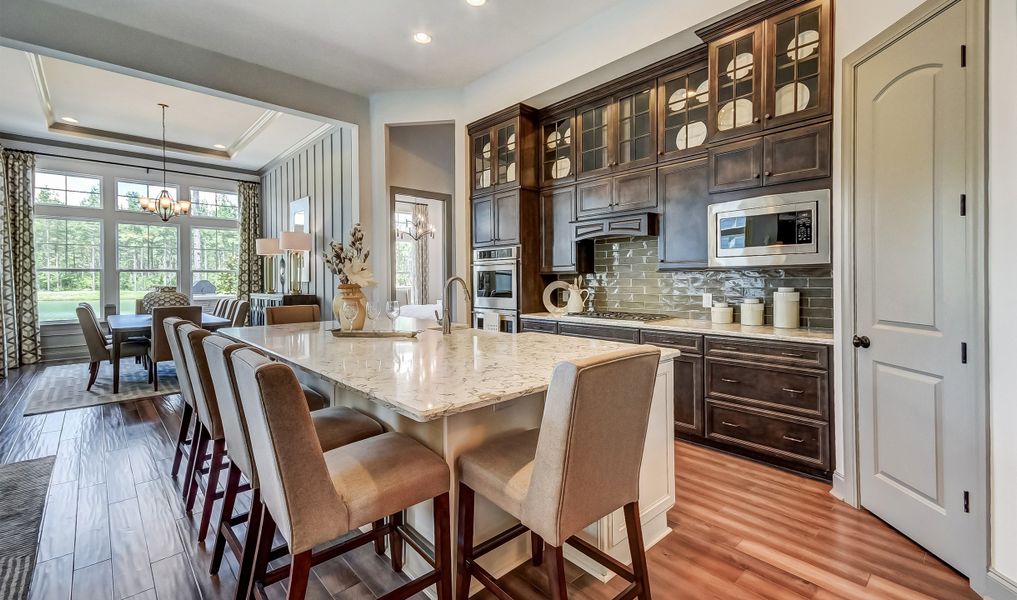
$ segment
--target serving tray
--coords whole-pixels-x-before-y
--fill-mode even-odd
[[[334,337],[341,338],[400,338],[405,339],[416,338],[420,331],[368,331],[356,330],[350,331],[338,329],[331,329],[330,331]]]

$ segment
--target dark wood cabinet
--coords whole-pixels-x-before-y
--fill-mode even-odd
[[[576,323],[572,323],[558,322],[558,331],[560,335],[608,340],[632,343],[637,343],[639,338],[639,330],[634,328],[592,325]]]
[[[516,190],[498,193],[493,196],[494,218],[494,242],[501,245],[518,244],[520,240],[520,193]]]
[[[742,448],[758,456],[770,456],[790,464],[799,464],[823,473],[832,471],[829,429],[825,424],[776,412],[761,410],[713,400],[707,397],[705,414],[706,435],[709,440]]]
[[[537,165],[537,111],[530,107],[519,104],[469,126],[470,150],[471,190],[475,196],[498,190],[505,190],[517,187],[534,187],[538,186]]]
[[[580,241],[603,237],[628,237],[654,235],[658,235],[658,221],[656,213],[642,213],[625,216],[611,216],[596,220],[582,221],[572,224],[574,240]]]
[[[765,55],[766,80],[764,126],[771,128],[830,114],[832,110],[832,0],[812,0],[768,18],[764,23],[766,44]]]
[[[575,215],[577,219],[598,217],[610,213],[614,203],[614,180],[610,176],[600,179],[580,182],[576,187],[576,196]]]
[[[761,22],[724,36],[709,43],[710,105],[709,137],[713,140],[720,140],[761,130],[762,100],[762,85],[763,27]]]
[[[520,319],[520,332],[534,332],[552,334],[558,334],[558,324],[553,321],[548,321],[537,319]]]
[[[752,138],[711,148],[709,152],[709,192],[714,193],[732,191],[762,186],[763,138]]]
[[[574,110],[565,113],[556,115],[544,121],[541,126],[541,134],[538,140],[541,159],[541,173],[540,180],[542,186],[558,185],[574,180],[576,172],[574,125],[575,121]]]
[[[543,191],[540,196],[542,273],[580,273],[593,271],[593,260],[591,242],[576,244],[572,225],[575,202],[575,186],[568,186]]]
[[[656,169],[651,168],[633,172],[628,172],[593,180],[583,181],[577,184],[575,214],[576,219],[596,218],[615,213],[653,210],[658,206]]]
[[[709,108],[709,71],[707,63],[703,62],[681,71],[662,77],[658,81],[657,95],[658,111],[658,155],[662,161],[697,153],[701,153],[708,138]]]
[[[610,141],[613,133],[610,121],[611,105],[611,100],[607,98],[577,109],[576,126],[580,134],[577,145],[578,167],[577,174],[584,177],[590,177],[610,173],[614,160],[614,148]]]
[[[493,244],[495,239],[495,225],[493,196],[474,197],[472,201],[472,223],[473,245],[475,247],[489,245]]]
[[[497,245],[511,245],[521,243],[523,232],[527,229],[524,225],[526,210],[536,216],[536,191],[516,189],[473,198],[472,207],[473,247],[479,247]],[[531,219],[534,229],[537,223],[535,219]],[[532,207],[526,206],[527,202],[533,203]]]
[[[580,132],[578,147],[578,174],[582,177],[592,177],[656,163],[656,84],[651,81],[616,93],[610,97],[595,101],[577,110],[576,125]]]
[[[658,248],[661,269],[694,268],[705,267],[708,263],[708,207],[711,202],[708,181],[708,159],[703,157],[658,168],[657,183],[658,203],[662,210]]]
[[[763,137],[763,185],[771,185],[828,177],[831,175],[831,123],[822,123],[817,125],[802,127],[768,135]]]
[[[704,417],[703,357],[694,355],[683,354],[673,361],[674,375],[674,416],[676,433],[685,433],[700,436],[704,434]]]

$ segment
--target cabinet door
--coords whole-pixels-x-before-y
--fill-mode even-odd
[[[709,106],[709,70],[705,64],[689,71],[671,75],[660,79],[658,87],[658,153],[664,160],[702,151],[702,147],[708,138]]]
[[[474,135],[471,140],[472,186],[472,190],[481,192],[492,189],[493,184],[492,171],[492,142],[490,130]]]
[[[473,245],[478,246],[491,245],[494,241],[494,208],[492,195],[478,198],[474,198],[472,204],[472,219]]]
[[[710,136],[714,139],[721,139],[761,130],[761,91],[762,73],[761,56],[763,32],[761,24],[724,37],[710,44]]]
[[[540,195],[542,228],[541,242],[542,246],[542,272],[576,272],[576,251],[572,227],[575,193],[574,186],[543,191]]]
[[[576,170],[573,150],[575,146],[573,142],[573,114],[569,114],[553,118],[542,125],[540,142],[541,152],[541,182],[545,185],[557,184],[574,179]]]
[[[611,105],[610,101],[605,101],[578,110],[576,122],[581,135],[578,141],[578,174],[582,176],[595,176],[599,174],[604,174],[610,171],[614,160],[612,143],[610,143],[611,135],[610,119]]]
[[[658,173],[658,186],[659,202],[662,209],[662,219],[658,249],[662,268],[706,267],[708,263],[708,207],[711,201],[708,187],[708,161],[706,157],[659,168]]]
[[[831,173],[831,126],[828,122],[818,125],[803,127],[765,136],[763,140],[764,170],[763,185],[772,185],[810,179],[829,177]]]
[[[495,187],[516,185],[518,180],[517,124],[515,119],[494,127],[495,147]]]
[[[499,244],[512,244],[519,243],[520,233],[520,213],[519,192],[516,190],[505,192],[496,193],[493,198],[494,206],[494,241]]]
[[[765,58],[767,79],[764,120],[764,127],[774,127],[831,113],[832,95],[831,8],[829,0],[814,0],[770,18],[765,22],[766,34]]]
[[[674,424],[676,433],[684,433],[702,436],[704,432],[704,398],[703,375],[703,357],[685,354],[674,360]]]
[[[600,216],[610,212],[614,201],[612,178],[607,177],[598,180],[582,182],[577,185],[576,198],[576,209],[575,214],[578,219]]]
[[[656,169],[652,168],[633,173],[615,176],[613,183],[613,201],[612,212],[617,212],[652,209],[657,207],[656,178]]]
[[[621,169],[634,168],[656,162],[655,137],[655,86],[652,82],[615,95],[613,108],[615,137],[614,160],[612,166]]]
[[[733,143],[722,146],[711,148],[709,154],[709,185],[711,193],[744,189],[761,186],[762,156],[762,149],[763,143],[761,137]]]

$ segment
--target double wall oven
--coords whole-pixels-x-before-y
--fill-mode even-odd
[[[513,332],[517,330],[520,305],[520,259],[518,246],[508,246],[473,250],[474,326],[480,328],[497,328],[502,331]]]

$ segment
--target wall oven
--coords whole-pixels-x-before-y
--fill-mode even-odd
[[[474,309],[498,309],[512,311],[519,311],[519,250],[517,246],[474,250],[473,258]]]
[[[830,264],[831,260],[831,202],[829,189],[763,196],[709,205],[709,267],[741,267]]]

